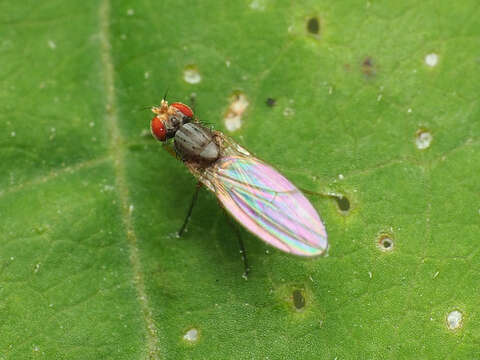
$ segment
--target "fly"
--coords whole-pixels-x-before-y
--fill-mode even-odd
[[[176,102],[169,104],[164,98],[159,106],[152,107],[152,111],[155,115],[151,122],[151,132],[156,139],[164,143],[173,138],[175,151],[198,182],[213,192],[230,215],[249,231],[267,243],[287,253],[308,257],[323,255],[328,246],[326,230],[318,214],[306,197],[288,180],[271,166],[253,156],[245,149],[219,131],[214,131],[204,126],[195,118],[192,109],[183,103]],[[183,232],[189,217],[198,192],[198,186],[186,220],[179,233]],[[249,269],[245,262],[245,276]],[[241,247],[244,253],[243,243]]]

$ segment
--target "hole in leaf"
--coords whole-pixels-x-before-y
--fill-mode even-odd
[[[392,251],[394,247],[394,243],[393,238],[390,234],[381,234],[378,241],[378,245],[382,251]]]
[[[293,303],[296,309],[299,310],[303,309],[305,306],[306,302],[304,297],[301,291],[299,290],[294,290],[292,295],[293,297]]]
[[[307,31],[312,34],[317,35],[320,33],[320,23],[317,17],[313,17],[309,19],[307,23]]]

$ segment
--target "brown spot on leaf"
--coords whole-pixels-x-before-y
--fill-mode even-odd
[[[375,65],[372,58],[371,57],[367,57],[363,60],[362,67],[362,71],[366,77],[372,77],[374,76],[376,72]]]

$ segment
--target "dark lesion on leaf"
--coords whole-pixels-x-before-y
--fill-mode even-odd
[[[276,103],[276,99],[270,97],[266,99],[266,105],[270,107],[274,107]]]
[[[301,290],[297,289],[295,290],[294,290],[292,294],[293,302],[294,307],[298,310],[302,310],[305,306],[306,304],[305,298]]]
[[[349,211],[350,209],[350,203],[349,199],[345,196],[336,196],[335,198],[337,202],[337,205],[340,211],[345,212]]]
[[[315,35],[319,35],[320,33],[320,22],[318,18],[319,17],[312,17],[307,20],[307,29],[308,33]]]

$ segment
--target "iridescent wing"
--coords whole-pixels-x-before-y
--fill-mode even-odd
[[[206,169],[198,178],[209,188],[214,191],[222,204],[232,216],[246,228],[264,241],[283,251],[302,256],[315,256],[324,253],[328,245],[325,228],[316,211],[311,204],[305,197],[292,183],[270,166],[255,157],[249,155],[247,151],[235,144],[230,143],[226,145],[225,155],[215,162],[213,166]]]

